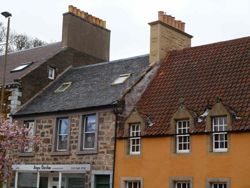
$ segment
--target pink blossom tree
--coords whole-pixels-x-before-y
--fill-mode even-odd
[[[17,123],[12,123],[8,120],[0,119],[0,184],[11,177],[12,173],[12,165],[16,160],[17,152],[20,152],[21,149],[33,142],[37,142],[37,138],[28,136],[29,129],[22,127],[18,126]]]

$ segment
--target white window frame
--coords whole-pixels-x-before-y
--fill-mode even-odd
[[[174,186],[174,188],[191,188],[191,185],[190,181],[175,181]]]
[[[119,187],[124,188],[128,188],[128,183],[137,182],[138,182],[140,186],[139,188],[143,188],[144,187],[143,183],[144,185],[143,178],[141,177],[121,177],[121,186]],[[135,186],[132,188],[136,188],[139,186],[135,187]]]
[[[129,142],[129,151],[130,155],[139,155],[141,152],[141,128],[140,123],[132,123],[134,124],[130,124],[129,129],[129,137],[130,135]]]
[[[225,116],[220,116],[216,117],[213,117],[212,120],[212,132],[213,130],[212,138],[213,152],[227,152],[228,150],[228,133],[226,132],[227,130],[227,117]],[[222,144],[225,146],[221,147],[221,145]],[[216,143],[218,143],[218,146],[216,146]]]
[[[27,139],[33,139],[33,138],[35,134],[35,121],[33,120],[27,120],[29,121],[24,121],[24,128],[29,129],[27,135],[25,135],[29,138]],[[33,151],[33,144],[34,144],[33,141],[29,142],[27,146],[26,147],[25,145],[22,151],[22,153],[32,153]]]
[[[59,117],[61,118],[57,118],[57,122],[56,133],[56,151],[67,151],[69,147],[69,139],[70,123],[69,118],[65,117]],[[64,119],[67,119],[68,121],[68,129],[67,133],[63,134],[59,134],[59,126],[61,125],[60,121]],[[59,137],[61,136],[67,136],[67,144],[66,149],[59,149]]]
[[[55,68],[49,66],[48,69],[48,79],[54,80],[55,78]]]
[[[125,182],[125,188],[141,188],[142,187],[141,182],[140,180],[128,180],[126,181]],[[131,186],[128,185],[131,184]]]
[[[176,152],[179,153],[189,153],[190,151],[190,136],[189,132],[190,128],[189,121],[187,120],[178,120],[176,123]],[[184,149],[183,149],[186,144],[188,148]],[[182,146],[182,149],[180,149],[180,146]],[[181,140],[183,141],[180,141]]]
[[[228,188],[227,185],[227,183],[225,182],[221,182],[219,183],[211,183],[211,188]]]
[[[82,116],[82,133],[81,138],[82,136],[81,141],[82,139],[81,143],[82,142],[81,150],[93,150],[97,148],[97,128],[98,130],[97,121],[97,114],[95,113],[91,114],[87,114]],[[86,131],[85,126],[86,128],[86,117],[88,117],[89,116],[95,116],[95,130],[93,131]],[[86,134],[93,134],[94,132],[94,146],[93,148],[89,148],[85,147],[85,140]]]

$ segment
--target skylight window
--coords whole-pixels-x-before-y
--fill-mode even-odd
[[[32,64],[34,62],[30,62],[28,63],[22,64],[10,71],[11,72],[15,72],[24,70],[26,68]]]
[[[66,82],[64,83],[57,88],[54,92],[57,93],[63,92],[70,87],[72,82]]]
[[[132,74],[123,74],[119,76],[112,84],[113,85],[121,84],[125,82],[130,76]]]

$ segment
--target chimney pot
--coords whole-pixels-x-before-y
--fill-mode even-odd
[[[77,15],[77,8],[75,7],[73,7],[73,14],[76,15]]]
[[[151,28],[150,33],[150,64],[153,65],[154,63],[162,61],[165,57],[167,52],[168,52],[175,49],[180,49],[188,47],[192,46],[191,45],[191,40],[192,36],[185,33],[185,23],[179,20],[175,20],[175,17],[168,15],[162,11],[158,11],[158,20],[166,24],[163,24],[159,22],[154,22],[150,23]],[[167,27],[167,26],[171,26],[172,27]],[[182,31],[184,32],[179,32]]]
[[[100,19],[71,5],[69,5],[68,8],[69,13],[64,14],[63,17],[62,46],[65,47],[69,47],[94,57],[99,61],[109,61],[110,37],[110,31],[106,29],[99,28],[96,26],[101,26],[101,23],[105,28],[105,23]],[[78,17],[83,18],[78,20]]]
[[[68,10],[70,13],[74,13],[73,12],[74,7],[71,5],[68,6]]]
[[[164,12],[163,11],[159,11],[158,14],[158,20],[163,21],[164,19]]]
[[[185,22],[181,22],[181,29],[184,33],[185,31]]]

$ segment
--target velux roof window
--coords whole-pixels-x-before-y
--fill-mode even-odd
[[[72,82],[66,82],[62,84],[53,92],[58,93],[63,92],[70,87]]]
[[[119,76],[112,84],[113,85],[121,84],[125,82],[130,76],[132,74],[123,74]]]
[[[10,71],[11,72],[15,72],[24,70],[26,68],[32,64],[34,63],[32,62],[27,62],[29,63],[25,63],[18,66]]]

